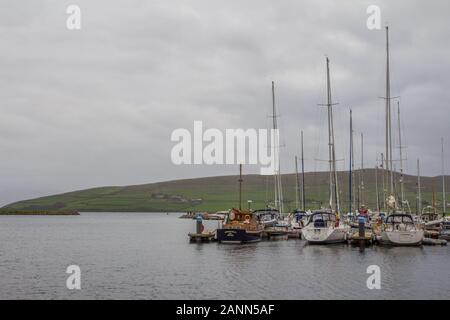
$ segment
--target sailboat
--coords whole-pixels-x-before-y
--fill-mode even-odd
[[[272,80],[272,108],[273,128],[275,135],[272,147],[274,153],[275,161],[274,184],[274,207],[267,206],[266,208],[255,210],[253,212],[257,218],[258,222],[264,227],[264,231],[263,235],[269,238],[287,238],[289,224],[283,220],[283,203],[284,205],[281,177],[280,163],[279,146],[279,137],[277,119],[275,93],[275,84]]]
[[[302,230],[302,235],[310,244],[323,244],[345,242],[347,239],[349,228],[340,221],[339,213],[340,209],[338,183],[337,179],[334,134],[334,130],[331,94],[330,77],[329,60],[327,56],[326,60],[327,82],[327,103],[326,105],[328,113],[328,135],[329,157],[329,211],[321,210],[311,214],[306,225]]]
[[[288,237],[290,224],[288,220],[284,217],[284,201],[281,174],[280,153],[278,121],[277,122],[278,116],[276,107],[275,90],[275,84],[272,80],[272,106],[273,112],[272,116],[273,120],[273,127],[276,137],[274,140],[273,150],[276,159],[275,163],[274,182],[274,187],[275,197],[274,201],[275,207],[279,214],[278,218],[277,223],[273,226],[266,228],[265,233],[269,239],[287,239]]]
[[[411,214],[403,212],[397,212],[397,201],[394,195],[392,155],[392,138],[391,107],[390,84],[389,59],[389,30],[386,25],[386,94],[385,98],[386,106],[386,131],[385,138],[386,144],[386,172],[388,175],[388,181],[390,181],[389,194],[386,200],[387,206],[390,212],[381,227],[376,229],[377,239],[380,244],[384,244],[397,246],[410,245],[410,246],[421,245],[424,236],[424,232],[414,220]]]

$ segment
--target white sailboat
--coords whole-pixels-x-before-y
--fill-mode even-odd
[[[395,245],[403,245],[403,246],[407,245],[412,246],[421,244],[424,236],[424,231],[418,227],[417,223],[415,222],[410,214],[400,213],[392,213],[387,217],[385,222],[382,227],[381,234],[378,240],[380,244]]]
[[[318,244],[323,244],[345,242],[350,228],[341,221],[339,215],[340,209],[338,184],[336,168],[336,164],[334,136],[334,130],[331,94],[329,60],[327,56],[326,60],[327,78],[327,103],[326,105],[328,113],[328,129],[329,163],[329,211],[318,211],[311,214],[306,225],[302,230],[302,235],[309,243]]]
[[[392,135],[390,83],[389,58],[389,38],[388,27],[386,27],[386,95],[385,99],[386,105],[386,171],[390,182],[389,195],[386,200],[390,213],[380,228],[376,230],[377,234],[377,239],[380,244],[385,244],[397,246],[410,245],[420,245],[424,236],[424,232],[414,220],[410,213],[397,212],[397,202],[394,195],[392,156]],[[404,201],[402,194],[402,202],[401,207],[403,207]],[[400,156],[402,156],[401,151],[401,146],[400,149]],[[402,169],[401,174],[403,175]]]

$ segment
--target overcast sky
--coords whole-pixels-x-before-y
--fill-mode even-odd
[[[450,99],[450,24],[448,20],[450,1],[440,1],[293,1],[157,1],[153,0],[119,1],[27,1],[1,0],[0,5],[0,203],[96,186],[138,184],[174,179],[238,173],[236,166],[173,165],[169,156],[174,143],[169,140],[175,128],[193,129],[193,120],[201,120],[207,128],[266,128],[271,122],[271,80],[275,81],[280,118],[279,122],[283,144],[281,151],[283,172],[294,172],[294,155],[299,153],[300,129],[304,130],[306,166],[307,171],[326,169],[326,163],[314,159],[326,159],[326,110],[316,105],[325,102],[325,55],[331,59],[333,99],[340,104],[335,107],[337,153],[339,170],[348,168],[348,109],[353,108],[355,132],[364,131],[364,166],[373,167],[384,147],[384,107],[385,63],[384,30],[368,30],[366,8],[373,3],[381,8],[381,24],[390,26],[392,96],[401,96],[402,128],[407,157],[406,172],[415,174],[415,161],[420,156],[424,175],[440,175],[440,137],[447,139],[447,167],[450,171],[449,103]],[[71,3],[81,7],[81,30],[68,30],[66,8]],[[244,167],[245,173],[258,173],[259,166]]]

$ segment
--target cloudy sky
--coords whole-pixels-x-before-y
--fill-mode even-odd
[[[365,167],[373,167],[383,148],[384,122],[384,89],[385,65],[384,30],[369,30],[366,26],[368,5],[378,5],[381,10],[381,24],[390,26],[392,96],[400,96],[403,137],[407,153],[406,172],[415,173],[415,161],[420,156],[424,175],[440,174],[440,136],[446,138],[448,153],[446,167],[450,169],[449,103],[450,99],[450,26],[448,19],[449,1],[317,1],[218,1],[204,0],[182,1],[131,0],[115,1],[20,1],[4,0],[0,2],[0,203],[96,186],[137,184],[173,179],[237,173],[237,166],[173,165],[170,158],[172,131],[177,128],[192,129],[194,120],[202,120],[206,128],[265,128],[270,125],[271,99],[271,80],[275,81],[283,146],[281,150],[283,172],[294,172],[294,155],[299,153],[300,129],[304,130],[307,171],[326,169],[326,164],[317,160],[326,158],[326,110],[316,105],[325,102],[325,56],[331,59],[333,99],[340,104],[335,107],[336,142],[340,169],[348,168],[348,109],[353,108],[355,131],[364,133]],[[68,30],[66,9],[71,3],[81,7],[81,30]],[[246,173],[257,173],[259,166],[245,167]]]

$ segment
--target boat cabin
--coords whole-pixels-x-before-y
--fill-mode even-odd
[[[313,224],[314,228],[325,228],[331,226],[335,226],[336,222],[336,216],[334,213],[328,212],[316,212],[310,215],[307,225]]]
[[[273,222],[274,223],[279,220],[280,215],[279,211],[276,209],[266,208],[268,209],[261,209],[253,211],[253,212],[257,217],[258,221],[264,224],[269,224]]]
[[[414,220],[413,219],[411,215],[407,214],[403,214],[397,213],[399,214],[392,214],[386,217],[385,222],[386,227],[387,229],[403,231],[407,231],[411,230],[416,229]]]
[[[256,231],[262,229],[263,227],[259,222],[256,215],[252,212],[247,210],[231,209],[226,217],[223,225],[223,229],[244,229],[248,231]]]
[[[421,217],[420,217],[422,221],[426,223],[429,222],[437,220],[440,218],[438,213],[432,212],[424,212],[426,213],[422,213]]]
[[[294,210],[291,215],[295,220],[295,222],[304,224],[306,222],[309,215],[306,211],[300,210]]]
[[[249,211],[240,210],[236,209],[231,209],[227,216],[225,223],[230,224],[247,223],[245,224],[255,223],[256,219],[256,215],[253,212]]]

